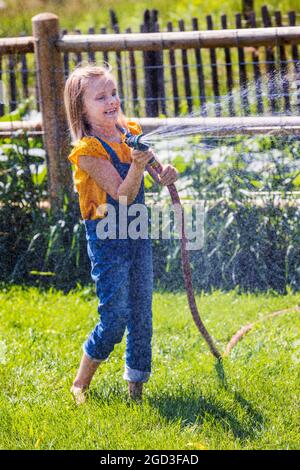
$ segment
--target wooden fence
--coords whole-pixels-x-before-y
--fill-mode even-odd
[[[134,50],[125,55],[122,50],[111,53],[91,51],[84,54],[79,50],[73,53],[65,51],[63,55],[64,73],[66,78],[71,69],[83,59],[101,61],[108,61],[112,63],[118,77],[119,91],[125,112],[137,116],[177,116],[186,112],[198,112],[202,115],[229,116],[259,114],[284,112],[288,114],[300,111],[300,87],[295,88],[295,74],[300,75],[299,57],[297,45],[292,46],[271,44],[264,47],[256,47],[254,37],[252,44],[245,47],[236,47],[234,51],[228,47],[212,47],[208,50],[202,47],[192,49],[144,51],[140,53]],[[11,48],[9,54],[0,49],[0,76],[7,90],[7,105],[0,103],[0,116],[15,110],[19,102],[31,96],[35,96],[34,108],[39,112],[40,108],[36,75],[36,64],[32,57],[33,47],[28,38],[24,38],[25,43],[12,38],[15,43]],[[261,9],[261,17],[257,19],[254,11],[247,15],[247,20],[243,19],[241,14],[236,14],[234,21],[229,25],[238,29],[291,26],[296,26],[296,13],[292,11],[284,17],[278,10],[272,18],[266,6]],[[154,33],[160,31],[157,10],[145,11],[143,23],[140,28],[141,33]],[[176,24],[168,22],[166,31],[185,31],[186,25],[182,19]],[[111,21],[110,32],[121,34],[115,12],[110,11]],[[228,28],[229,18],[222,14],[219,24],[224,31]],[[189,31],[199,29],[199,19],[193,18],[188,26]],[[207,31],[212,31],[214,27],[212,16],[206,16]],[[109,28],[103,28],[98,32],[103,35],[108,33]],[[88,28],[88,35],[95,35],[95,28]],[[75,30],[78,36],[84,34],[79,30]],[[125,33],[130,34],[132,29],[127,28]],[[61,30],[62,34],[68,34],[67,30]]]
[[[254,13],[248,16],[247,24],[242,24],[241,15],[236,15],[236,29],[227,29],[227,19],[224,14],[221,19],[222,30],[213,30],[212,17],[207,17],[207,31],[199,31],[197,18],[192,20],[193,29],[186,32],[183,20],[178,21],[179,31],[174,31],[174,25],[168,23],[166,32],[160,32],[156,11],[146,12],[140,34],[129,31],[120,34],[116,16],[111,12],[112,35],[104,27],[99,35],[90,29],[88,36],[78,31],[74,34],[61,33],[57,16],[48,13],[40,14],[33,18],[33,37],[25,37],[0,39],[0,77],[9,89],[9,110],[13,111],[20,100],[35,95],[36,109],[42,112],[43,121],[0,122],[0,134],[6,135],[19,128],[25,128],[34,133],[43,133],[49,176],[50,203],[60,208],[66,189],[71,197],[73,189],[70,167],[66,158],[69,151],[68,131],[63,103],[64,80],[75,65],[83,60],[108,61],[114,66],[118,80],[119,91],[126,115],[141,116],[141,122],[150,128],[166,122],[155,118],[159,116],[172,117],[195,112],[206,130],[212,125],[215,131],[220,132],[236,123],[240,123],[242,115],[245,129],[260,131],[267,127],[281,131],[287,129],[299,132],[300,120],[297,116],[300,110],[300,66],[297,46],[300,42],[300,27],[295,26],[296,13],[290,12],[288,16],[289,26],[283,26],[280,12],[276,13],[274,26],[266,7],[262,8],[262,25],[256,21]],[[262,117],[272,115],[268,122]],[[252,114],[261,117],[253,120]],[[8,67],[3,67],[5,57]],[[286,115],[285,120],[277,114]],[[0,113],[5,113],[3,104]]]

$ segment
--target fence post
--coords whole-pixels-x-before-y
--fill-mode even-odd
[[[59,212],[63,205],[65,194],[71,203],[74,199],[74,195],[71,168],[67,158],[69,151],[68,126],[64,106],[63,96],[64,84],[64,73],[62,57],[60,52],[56,49],[55,44],[60,35],[59,21],[57,16],[51,13],[42,13],[32,17],[32,27],[34,39],[34,47],[37,72],[37,78],[44,133],[43,137],[46,154],[48,179],[48,184],[51,207],[55,214]]]

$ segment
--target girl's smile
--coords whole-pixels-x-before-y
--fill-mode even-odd
[[[115,81],[108,75],[101,77],[96,77],[90,80],[84,94],[84,110],[89,123],[92,123],[92,127],[97,128],[114,128],[117,122],[120,109],[120,101],[117,90]]]
[[[106,111],[105,114],[112,115],[116,113],[117,111],[117,109],[114,109],[110,111]]]

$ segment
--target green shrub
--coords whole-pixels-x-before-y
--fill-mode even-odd
[[[278,139],[271,137],[243,138],[237,137],[233,139],[192,139],[188,141],[190,152],[185,159],[179,149],[172,148],[172,160],[181,173],[178,183],[179,193],[184,198],[205,200],[205,230],[203,249],[190,252],[195,288],[201,290],[237,288],[248,291],[271,289],[283,293],[290,285],[295,291],[300,287],[300,264],[299,245],[300,241],[299,212],[296,196],[287,192],[297,189],[299,182],[298,162],[299,146],[297,140],[292,138]],[[55,218],[49,209],[42,207],[47,199],[47,178],[41,140],[18,134],[11,139],[4,139],[1,144],[2,154],[0,161],[0,281],[45,286],[53,285],[66,291],[80,284],[90,283],[90,265],[86,250],[85,231],[79,215],[78,204],[72,211],[66,199],[59,221]],[[174,239],[168,240],[153,240],[155,288],[177,291],[183,288],[179,240]],[[157,201],[166,200],[164,190],[147,178],[146,191],[157,192]]]

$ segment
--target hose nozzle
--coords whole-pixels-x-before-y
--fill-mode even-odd
[[[137,150],[141,151],[145,151],[149,150],[150,146],[150,143],[146,141],[143,141],[144,134],[143,133],[136,135],[132,135],[130,132],[125,135],[125,143],[130,147]],[[154,157],[147,163],[150,165],[155,169],[159,167],[159,165],[155,158]]]
[[[141,151],[145,151],[149,150],[150,146],[151,145],[147,142],[141,140],[144,136],[144,134],[132,135],[131,133],[127,133],[125,137],[125,141],[128,146],[134,149]]]
[[[141,151],[145,151],[149,150],[150,146],[151,146],[149,142],[145,141],[143,141],[144,134],[143,133],[136,135],[131,134],[131,132],[126,130],[126,129],[117,124],[116,126],[125,136],[125,143],[130,147],[137,150]],[[153,157],[148,163],[151,167],[157,170],[161,167],[157,160]]]

